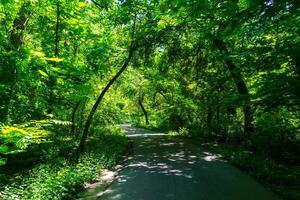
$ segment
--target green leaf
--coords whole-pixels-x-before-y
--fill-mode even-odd
[[[41,70],[38,70],[39,73],[43,76],[47,78],[49,77],[47,73]]]
[[[9,148],[8,147],[4,145],[0,145],[0,153],[4,154],[8,152],[9,150]]]
[[[50,61],[56,62],[60,62],[63,61],[63,58],[54,57],[52,58],[45,57],[45,60]]]

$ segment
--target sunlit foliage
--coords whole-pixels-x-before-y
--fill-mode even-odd
[[[177,136],[198,137],[241,145],[254,151],[262,151],[275,159],[288,163],[299,163],[300,115],[300,5],[298,0],[243,0],[235,1],[213,0],[93,0],[89,1],[81,0],[0,0],[0,165],[6,169],[18,162],[32,167],[41,162],[46,163],[46,167],[58,157],[76,163],[82,155],[86,142],[101,132],[109,132],[104,127],[126,122],[138,126],[163,130]],[[71,176],[73,167],[66,167],[65,176]]]

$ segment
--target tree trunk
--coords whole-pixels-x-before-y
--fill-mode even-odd
[[[72,113],[72,123],[71,132],[74,136],[76,129],[76,113],[78,109],[81,102],[80,100],[75,106]]]
[[[225,54],[226,58],[226,65],[231,74],[232,77],[237,88],[237,90],[239,94],[243,99],[244,103],[243,109],[244,115],[244,131],[245,135],[248,135],[254,131],[253,120],[253,111],[250,105],[250,98],[248,89],[243,79],[240,71],[238,67],[235,66],[232,60],[229,56],[229,54],[225,44],[223,40],[219,39],[214,39],[213,41],[215,46],[222,52]]]
[[[217,98],[216,107],[216,129],[217,127],[216,131],[219,132],[221,131],[221,125],[220,110],[220,104],[219,97],[217,94],[217,96],[216,100]]]
[[[134,40],[135,33],[136,19],[137,19],[135,14],[134,24],[133,22],[133,28],[131,36],[131,42],[129,50],[128,56],[125,61],[122,67],[108,83],[105,87],[101,92],[91,110],[86,121],[81,139],[81,140],[76,152],[76,160],[78,161],[80,154],[84,152],[86,140],[88,136],[90,126],[94,115],[96,111],[104,96],[109,89],[122,73],[125,71],[129,64],[134,53],[137,48],[137,46]]]
[[[148,114],[144,107],[142,103],[142,100],[139,98],[138,102],[142,110],[145,117],[145,121],[146,125],[149,125]]]
[[[88,136],[89,130],[94,114],[96,111],[104,96],[109,89],[118,78],[125,70],[129,64],[130,61],[136,48],[134,41],[132,41],[130,47],[128,56],[120,70],[116,73],[114,77],[110,80],[104,89],[103,89],[94,105],[93,106],[89,114],[85,124],[84,129],[79,146],[78,146],[76,154],[77,158],[78,159],[81,153],[84,152],[85,147],[85,143]]]
[[[11,43],[16,50],[19,50],[23,44],[24,42],[24,32],[27,28],[29,17],[28,19],[29,12],[27,9],[28,5],[29,7],[28,3],[24,3],[21,8],[18,14],[17,19],[16,17],[13,23],[13,27],[9,37]]]
[[[56,5],[56,18],[55,35],[55,41],[54,56],[56,59],[59,55],[59,45],[60,37],[59,39],[60,23],[60,5],[59,0],[57,0]],[[54,96],[54,88],[56,84],[56,79],[53,75],[49,74],[49,77],[48,86],[50,90],[50,92],[48,102],[48,114],[50,114],[53,112]],[[55,67],[57,66],[57,62],[55,60],[53,63],[53,67]]]
[[[208,105],[207,110],[206,123],[207,121],[207,127],[210,132],[212,131],[212,116],[213,118],[212,114],[212,110],[211,105]]]
[[[14,109],[16,104],[17,98],[17,91],[18,73],[18,69],[15,61],[10,62],[6,62],[6,66],[0,69],[0,84],[7,85],[7,87],[1,88],[0,95],[0,121],[4,122],[7,120],[10,112],[10,110]],[[10,43],[10,46],[6,50],[7,52],[14,51],[18,52],[24,43],[24,34],[27,28],[30,14],[29,3],[23,3],[15,19],[14,19],[11,31],[7,32]],[[7,12],[5,17],[7,19]],[[13,115],[16,112],[12,112]],[[12,59],[7,59],[10,60]]]

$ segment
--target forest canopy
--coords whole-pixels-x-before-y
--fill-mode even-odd
[[[168,131],[175,131],[195,137],[211,138],[223,141],[229,141],[265,151],[278,158],[294,162],[299,152],[300,126],[300,1],[293,0],[119,0],[0,0],[0,165],[8,165],[15,162],[17,156],[40,158],[48,161],[47,152],[77,161],[86,149],[87,140],[101,132],[109,132],[107,127],[116,124],[125,123]],[[35,159],[29,159],[29,163],[35,163]],[[118,144],[123,144],[123,137]]]

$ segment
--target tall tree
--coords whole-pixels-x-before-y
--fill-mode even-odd
[[[109,89],[124,71],[125,71],[129,64],[137,48],[137,41],[135,41],[136,21],[137,19],[135,15],[131,36],[131,41],[128,52],[128,55],[124,62],[122,66],[119,70],[107,84],[104,88],[99,95],[90,112],[89,113],[87,120],[86,120],[82,136],[80,142],[80,143],[77,149],[77,160],[79,156],[83,151],[84,151],[85,147],[86,140],[88,136],[89,131],[93,117],[99,105],[103,99],[105,95]]]

